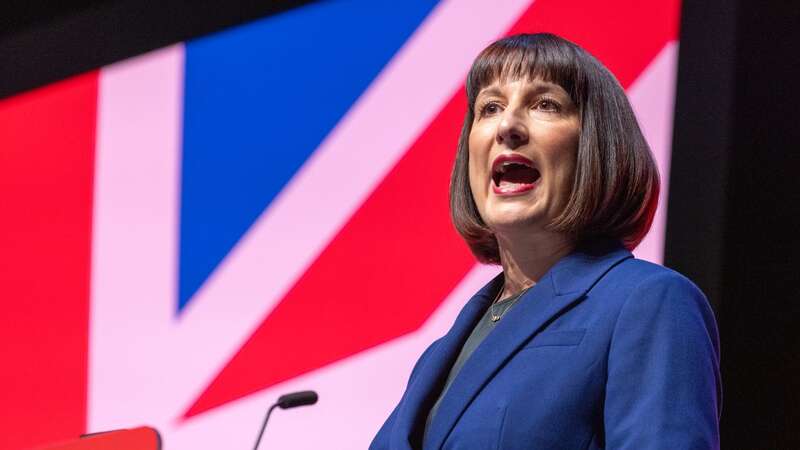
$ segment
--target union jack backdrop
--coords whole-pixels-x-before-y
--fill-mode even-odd
[[[577,42],[606,64],[625,87],[661,170],[662,196],[652,231],[636,252],[639,257],[660,263],[662,256],[677,52],[679,1],[595,0],[421,0],[407,2],[321,1],[209,36],[174,45],[0,101],[0,279],[2,372],[0,376],[0,449],[23,448],[88,432],[152,424],[161,431],[166,449],[250,449],[267,407],[283,393],[312,388],[321,394],[318,405],[274,413],[261,447],[287,449],[364,449],[400,397],[412,365],[425,347],[448,329],[464,301],[500,269],[477,264],[449,221],[447,196],[450,171],[466,104],[463,83],[472,59],[491,41],[510,33],[549,31]]]

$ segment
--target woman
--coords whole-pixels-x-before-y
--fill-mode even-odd
[[[606,68],[581,48],[552,34],[507,37],[489,46],[477,58],[467,78],[468,106],[451,181],[451,213],[456,227],[480,262],[501,264],[504,272],[479,291],[464,307],[450,331],[426,350],[413,369],[405,394],[374,439],[371,449],[718,449],[718,422],[721,397],[716,323],[704,295],[688,280],[671,270],[633,258],[630,252],[647,233],[655,211],[659,188],[657,170],[622,88]]]

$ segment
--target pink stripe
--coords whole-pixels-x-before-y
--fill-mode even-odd
[[[140,423],[152,423],[169,414],[160,407],[169,405],[170,383],[163,382],[175,357],[166,347],[174,308],[176,287],[176,244],[178,217],[183,54],[183,46],[177,45],[103,69],[100,76],[92,267],[90,345],[90,369],[88,427],[90,431],[131,426]]]
[[[169,444],[177,448],[249,448],[267,407],[282,394],[297,390],[314,389],[321,395],[318,404],[312,407],[275,411],[261,445],[265,448],[318,449],[365,449],[402,394],[407,382],[411,366],[428,345],[447,331],[466,301],[498,272],[498,267],[476,265],[423,327],[418,331],[309,374],[295,378],[228,405],[195,417],[170,436]]]
[[[674,97],[676,78],[678,43],[673,41],[667,44],[628,90],[628,95],[645,136],[655,157],[661,177],[661,190],[658,207],[650,232],[635,251],[637,257],[661,264],[663,259],[671,150]]]

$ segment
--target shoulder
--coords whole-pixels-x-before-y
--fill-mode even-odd
[[[610,289],[617,292],[615,296],[629,302],[632,296],[645,296],[649,298],[657,297],[662,298],[690,298],[699,303],[707,304],[706,297],[694,283],[682,274],[666,267],[646,261],[634,258],[629,258],[622,261],[613,268],[597,283],[596,288],[604,291]]]
[[[713,311],[705,295],[693,282],[683,275],[671,269],[639,259],[631,258],[622,262],[613,270],[608,273],[604,284],[610,287],[616,286],[619,294],[615,334],[627,332],[634,329],[644,331],[654,338],[672,336],[694,336],[708,342],[718,353],[718,333]]]
[[[675,324],[678,328],[687,327],[698,327],[709,330],[709,334],[717,334],[716,325],[710,305],[704,294],[693,282],[683,275],[666,267],[635,258],[627,258],[614,266],[591,288],[587,295],[600,301],[598,307],[617,322],[658,320]]]
[[[627,285],[634,287],[643,284],[662,284],[678,286],[683,286],[690,288],[697,289],[697,287],[686,277],[678,272],[658,264],[643,260],[634,257],[630,257],[622,261],[608,272],[607,277],[615,281],[625,280]]]
[[[610,273],[613,282],[623,282],[626,286],[629,293],[626,299],[626,303],[640,299],[652,299],[649,301],[667,301],[692,305],[697,307],[708,308],[708,302],[704,294],[693,282],[683,275],[671,269],[647,261],[631,258],[619,264],[617,270]]]

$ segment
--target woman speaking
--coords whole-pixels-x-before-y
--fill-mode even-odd
[[[631,449],[718,449],[718,421],[721,403],[717,328],[706,298],[689,280],[674,271],[634,258],[630,252],[648,232],[656,207],[659,189],[657,169],[622,88],[603,65],[577,45],[551,34],[514,35],[493,43],[478,56],[467,77],[468,105],[451,180],[451,213],[455,226],[480,262],[502,265],[503,272],[468,300],[449,332],[430,346],[416,363],[403,397],[372,442],[371,449]]]

